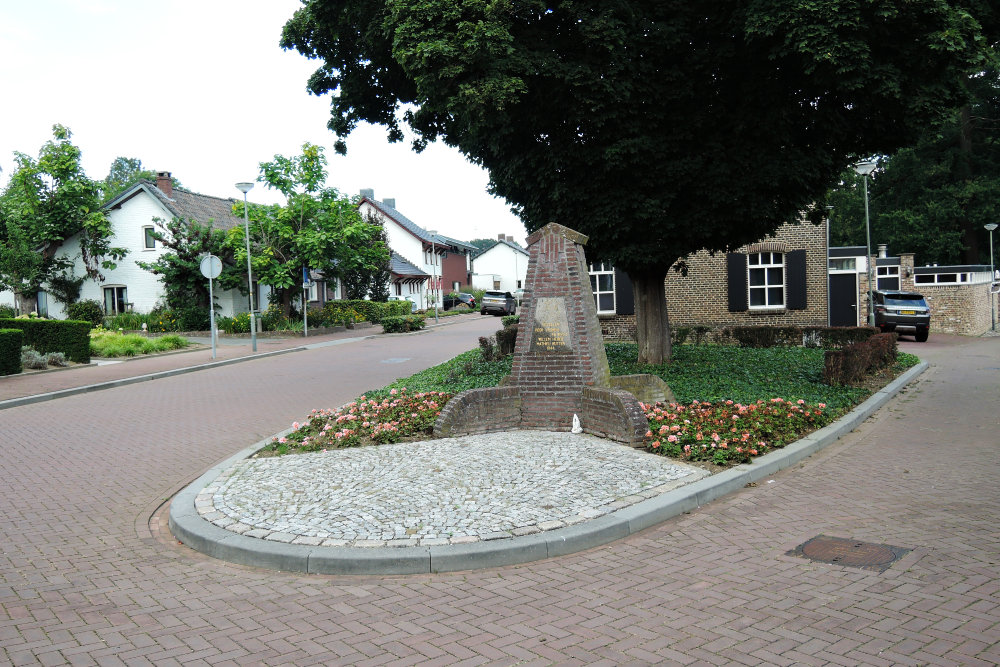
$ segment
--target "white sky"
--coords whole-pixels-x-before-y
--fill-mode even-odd
[[[141,158],[144,168],[171,171],[184,187],[199,193],[223,197],[242,197],[233,184],[257,179],[259,163],[279,154],[296,156],[305,141],[327,147],[329,185],[352,197],[362,188],[374,188],[376,199],[395,198],[398,210],[421,226],[463,241],[509,233],[522,243],[526,230],[504,201],[486,194],[487,175],[454,150],[438,142],[417,155],[406,141],[389,145],[383,127],[361,126],[348,138],[348,156],[339,156],[331,149],[336,136],[326,128],[330,97],[317,98],[305,92],[306,80],[318,65],[293,51],[283,52],[278,45],[281,28],[299,5],[298,0],[160,0],[152,3],[121,0],[0,0],[0,169],[0,188],[4,187],[14,166],[13,151],[36,156],[57,122],[72,129],[74,142],[83,152],[83,165],[89,177],[103,180],[116,156]],[[280,195],[257,184],[248,196],[252,203],[280,202]]]

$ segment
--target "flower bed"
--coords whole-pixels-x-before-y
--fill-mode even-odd
[[[673,458],[694,461],[708,461],[718,465],[731,465],[750,462],[753,457],[781,447],[831,422],[835,415],[827,411],[824,402],[810,406],[803,400],[792,402],[778,397],[745,405],[730,400],[718,403],[695,401],[686,405],[658,403],[654,405],[643,405],[650,427],[646,434],[646,449]]]

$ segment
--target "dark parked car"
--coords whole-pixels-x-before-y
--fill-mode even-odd
[[[444,310],[449,310],[464,303],[470,309],[476,309],[476,301],[474,295],[467,293],[452,293],[443,297],[443,306]]]
[[[481,309],[480,313],[484,315],[488,313],[495,315],[511,315],[516,314],[517,304],[516,300],[510,292],[496,291],[486,291],[482,298]]]
[[[873,295],[875,326],[884,332],[895,331],[902,334],[913,335],[918,342],[925,342],[928,338],[930,319],[930,309],[923,296],[917,293],[898,291],[875,291]]]

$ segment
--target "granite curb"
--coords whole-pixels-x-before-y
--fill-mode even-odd
[[[188,546],[209,556],[235,563],[278,570],[320,574],[402,575],[460,571],[520,564],[578,552],[620,539],[692,510],[791,466],[828,446],[855,429],[928,368],[927,362],[920,362],[837,421],[785,447],[760,457],[754,461],[699,480],[606,515],[567,527],[530,535],[466,544],[438,546],[326,547],[287,544],[248,537],[221,528],[202,518],[194,504],[199,493],[235,463],[248,457],[287,431],[252,445],[213,467],[176,495],[170,503],[169,526],[174,536]]]

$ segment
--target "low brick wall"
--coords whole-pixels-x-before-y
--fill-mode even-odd
[[[499,431],[519,428],[521,421],[521,400],[517,387],[501,386],[499,387],[465,390],[454,397],[445,405],[434,426],[434,434],[439,437],[451,437]]]
[[[948,285],[934,285],[924,284],[915,286],[916,290],[923,295],[931,309],[931,332],[978,336],[991,329],[990,296],[995,299],[998,295],[989,295],[989,283]]]
[[[582,413],[580,417],[584,431],[597,436],[614,440],[635,447],[641,447],[648,427],[648,422],[636,398],[626,390],[591,387],[584,387],[582,391]]]

